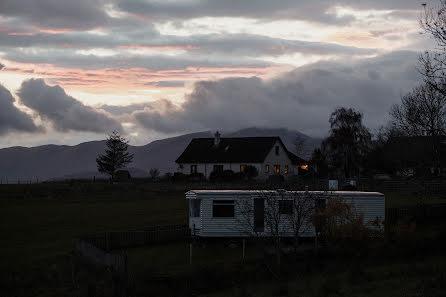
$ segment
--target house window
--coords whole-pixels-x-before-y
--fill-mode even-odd
[[[275,154],[278,155],[279,155],[279,146],[276,146],[275,149]]]
[[[191,199],[190,202],[190,217],[200,217],[200,208],[201,200],[199,199]]]
[[[223,165],[214,165],[213,168],[214,172],[223,172]]]
[[[265,173],[269,173],[269,166],[267,163],[265,166]]]
[[[243,164],[241,165],[240,166],[240,172],[244,172],[247,166],[248,165]]]
[[[213,203],[213,217],[234,217],[234,200],[214,200]]]
[[[279,213],[282,214],[291,215],[293,211],[293,200],[279,200]]]
[[[197,165],[191,165],[190,168],[190,173],[192,174],[197,173]]]
[[[284,168],[284,174],[288,174],[288,165],[285,165]]]
[[[280,165],[274,165],[273,168],[275,174],[280,174]]]

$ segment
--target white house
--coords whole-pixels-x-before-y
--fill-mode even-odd
[[[278,204],[276,210],[280,215],[280,222],[281,236],[294,236],[294,230],[287,219],[290,214],[290,208],[286,205],[294,199],[308,199],[312,205],[311,210],[323,208],[330,199],[341,199],[353,206],[357,214],[363,214],[365,223],[372,222],[378,218],[383,223],[385,218],[385,197],[382,193],[374,192],[357,192],[337,191],[333,192],[311,191],[257,190],[191,190],[186,193],[186,197],[189,201],[190,210],[189,215],[189,226],[193,235],[203,237],[248,237],[254,235],[269,235],[271,225],[267,222],[268,211],[272,201]],[[309,215],[301,230],[300,237],[315,237],[315,229]],[[275,199],[267,201],[270,197]]]
[[[213,171],[218,171],[231,170],[236,173],[243,172],[246,167],[250,165],[256,167],[258,171],[258,178],[265,179],[272,175],[282,175],[286,178],[297,175],[300,167],[306,168],[305,161],[288,151],[279,137],[251,137],[229,138],[221,138],[217,130],[214,138],[194,138],[175,162],[178,164],[178,172],[186,174],[202,173],[207,180]]]

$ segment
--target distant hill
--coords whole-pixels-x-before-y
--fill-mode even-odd
[[[74,146],[58,145],[46,145],[28,148],[24,147],[12,147],[0,149],[0,177],[3,183],[7,180],[15,182],[19,179],[24,180],[45,180],[57,178],[90,178],[101,175],[97,172],[95,158],[105,150],[105,140],[82,143]],[[155,141],[143,146],[129,146],[129,151],[134,154],[134,161],[129,167],[130,174],[135,177],[147,177],[150,168],[158,168],[161,173],[176,171],[175,159],[180,155],[191,140],[195,138],[214,137],[210,131],[204,131]],[[312,138],[299,132],[285,129],[250,128],[234,132],[222,132],[222,137],[280,136],[289,150],[294,151],[293,142],[297,136],[305,138],[305,157],[308,157],[312,150],[319,145],[320,140]]]

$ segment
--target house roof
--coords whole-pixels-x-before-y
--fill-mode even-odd
[[[218,146],[214,146],[214,138],[194,138],[179,157],[176,161],[176,163],[262,163],[277,141],[279,141],[293,164],[302,164],[304,161],[292,153],[288,151],[279,137],[242,137],[238,138],[221,138]]]

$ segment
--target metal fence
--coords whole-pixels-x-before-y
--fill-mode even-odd
[[[446,204],[435,204],[431,205],[421,205],[409,207],[395,208],[386,208],[386,224],[392,224],[396,223],[400,219],[406,218],[406,219],[429,220],[446,220]]]

